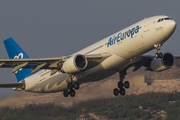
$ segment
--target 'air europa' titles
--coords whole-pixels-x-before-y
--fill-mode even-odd
[[[123,33],[120,32],[116,37],[115,34],[112,38],[111,36],[107,44],[107,48],[108,47],[116,43],[117,40],[117,43],[121,41],[127,39],[125,38],[129,37],[133,38],[133,35],[138,33],[139,31],[139,26],[137,26]]]

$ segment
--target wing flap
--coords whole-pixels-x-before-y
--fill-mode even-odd
[[[44,64],[37,65],[36,68],[35,67],[31,73],[32,75],[34,73],[46,65],[48,63],[42,63]]]
[[[16,66],[20,66],[16,68],[33,68],[33,69],[40,65],[45,64],[43,63],[48,63],[45,65],[40,67],[43,69],[50,69],[49,66],[55,62],[58,61],[63,61],[64,63],[65,59],[64,57],[59,57],[61,58],[44,58],[40,59],[42,58],[38,59],[1,59],[0,62],[0,67],[11,68],[15,68]],[[53,66],[56,67],[58,66]],[[25,64],[26,63],[28,64]]]
[[[3,63],[0,63],[0,68],[3,64],[4,65],[5,62],[1,62]]]
[[[23,63],[17,66],[16,65],[12,71],[13,74],[15,72],[22,68],[28,64],[28,62],[24,62],[26,63]]]

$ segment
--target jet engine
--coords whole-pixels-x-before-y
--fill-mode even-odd
[[[149,70],[159,72],[166,70],[170,68],[174,65],[174,56],[170,53],[165,53],[162,58],[154,58],[151,62],[149,68]]]
[[[73,56],[69,58],[64,62],[62,67],[61,70],[62,72],[69,73],[75,73],[79,72],[83,70],[87,67],[88,62],[86,58],[85,57],[85,56],[79,54],[74,56]]]

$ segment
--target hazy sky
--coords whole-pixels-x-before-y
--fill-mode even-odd
[[[149,17],[157,15],[167,15],[173,18],[177,23],[177,27],[175,32],[171,38],[165,43],[163,47],[162,52],[170,52],[176,55],[180,55],[179,50],[180,43],[179,36],[180,30],[178,26],[180,22],[180,0],[151,0],[147,1],[143,0],[98,0],[0,0],[0,59],[7,59],[8,57],[5,48],[2,41],[12,36],[16,41],[24,50],[31,58],[57,57],[71,54],[120,30],[140,20],[144,19],[144,17]],[[0,68],[0,82],[16,82],[15,74],[10,73],[12,69],[8,69]],[[11,89],[0,89],[0,96],[8,95],[14,93]],[[156,51],[148,53],[153,55]]]

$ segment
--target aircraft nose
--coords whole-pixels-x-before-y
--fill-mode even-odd
[[[173,20],[169,20],[166,22],[164,28],[165,26],[164,33],[164,37],[165,37],[169,38],[174,32],[176,28],[176,22]]]
[[[176,28],[176,22],[174,20],[170,20],[169,22],[169,26],[170,30],[174,31]]]

